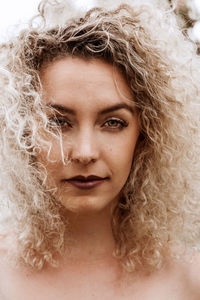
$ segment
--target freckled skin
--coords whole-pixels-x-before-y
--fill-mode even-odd
[[[134,300],[196,300],[200,300],[199,281],[200,260],[199,255],[194,256],[193,261],[183,261],[169,263],[161,270],[149,275],[144,275],[141,271],[131,274],[123,271],[118,260],[112,256],[114,244],[110,221],[110,206],[116,202],[129,174],[136,144],[139,133],[137,114],[133,104],[132,109],[125,108],[101,114],[102,110],[117,104],[127,104],[123,96],[131,99],[131,94],[126,82],[118,70],[114,74],[112,66],[99,60],[87,61],[75,58],[64,58],[49,65],[42,70],[41,77],[44,90],[44,102],[48,105],[58,105],[69,108],[73,113],[59,113],[56,120],[49,117],[51,123],[61,126],[63,142],[63,152],[71,161],[68,165],[63,165],[59,141],[52,139],[52,147],[49,157],[51,161],[46,160],[47,154],[44,148],[38,157],[46,166],[48,173],[48,184],[52,185],[52,178],[58,189],[58,198],[67,209],[72,229],[72,236],[76,242],[71,247],[71,252],[65,254],[60,260],[60,266],[56,268],[46,266],[40,271],[32,271],[21,267],[16,269],[10,267],[7,261],[3,259],[5,254],[0,239],[0,300],[67,300],[71,299],[78,300]],[[103,177],[109,177],[100,185],[91,189],[82,190],[68,183],[63,184],[62,180],[79,174],[89,175],[93,174]],[[117,80],[118,90],[115,84]]]
[[[73,113],[67,113],[62,117],[61,124],[63,135],[63,153],[72,161],[67,166],[63,165],[59,143],[54,140],[50,157],[53,163],[46,162],[46,152],[41,153],[41,159],[46,165],[48,173],[53,179],[57,187],[60,198],[65,207],[71,211],[77,212],[91,210],[98,211],[109,207],[112,202],[117,200],[119,193],[126,181],[130,171],[135,147],[139,132],[137,112],[133,102],[132,106],[133,112],[125,108],[102,114],[99,112],[115,105],[123,104],[128,102],[124,97],[132,100],[132,96],[127,84],[118,69],[114,71],[112,65],[106,63],[100,60],[85,61],[77,58],[73,58],[68,57],[57,61],[44,68],[41,73],[41,78],[44,90],[44,100],[47,105],[58,105],[73,110]],[[63,184],[63,180],[78,175],[94,175],[110,178],[94,189],[84,191],[76,188],[69,184]],[[122,122],[127,125],[123,128]]]

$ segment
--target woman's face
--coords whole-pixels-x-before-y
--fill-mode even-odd
[[[66,57],[58,60],[44,67],[41,72],[41,79],[43,87],[43,101],[49,107],[55,109],[55,116],[50,114],[49,116],[50,127],[56,124],[61,128],[62,136],[62,145],[56,138],[51,140],[52,147],[47,160],[47,150],[43,149],[38,158],[46,167],[48,175],[48,183],[50,186],[54,183],[57,188],[56,196],[69,211],[76,212],[101,211],[110,207],[111,204],[118,200],[119,194],[125,183],[130,171],[135,147],[139,133],[137,113],[134,103],[130,104],[125,98],[132,98],[129,88],[125,80],[119,71],[113,69],[112,65],[97,59],[87,61],[77,58]],[[64,164],[62,158],[62,151],[68,163]]]

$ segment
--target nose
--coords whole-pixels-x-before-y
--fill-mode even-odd
[[[92,130],[87,128],[82,130],[77,134],[77,136],[73,138],[71,146],[70,160],[73,162],[79,163],[85,165],[96,162],[98,160],[99,156],[99,149],[96,136],[94,131]]]

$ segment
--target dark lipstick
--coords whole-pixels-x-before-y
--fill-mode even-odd
[[[80,189],[91,189],[99,185],[104,182],[104,181],[108,179],[108,177],[101,177],[93,175],[87,176],[87,177],[80,175],[76,176],[75,176],[64,181],[70,182],[69,183],[76,187]]]

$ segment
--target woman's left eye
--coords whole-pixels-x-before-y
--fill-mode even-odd
[[[123,121],[125,120],[117,119],[110,119],[106,121],[103,125],[104,127],[112,129],[123,129],[123,128],[128,126],[127,122]]]

